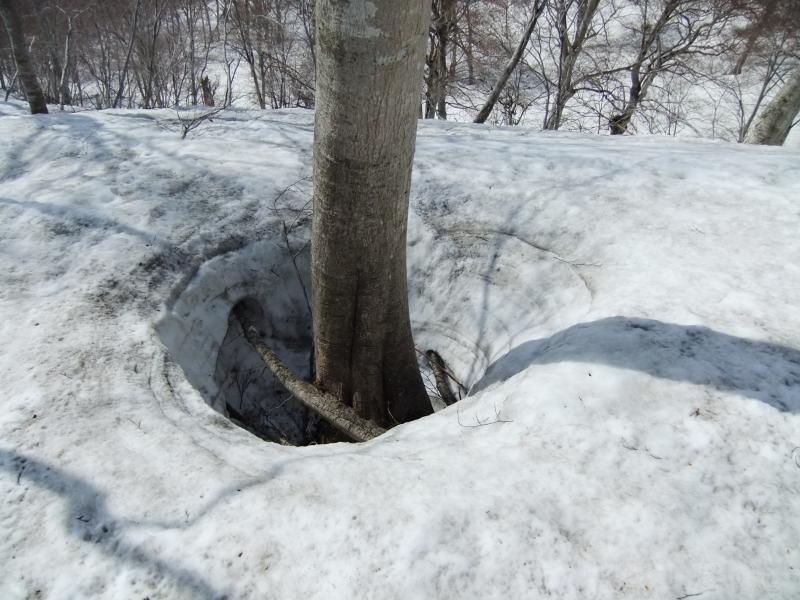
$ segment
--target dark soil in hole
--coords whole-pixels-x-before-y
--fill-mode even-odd
[[[215,369],[215,378],[219,383],[219,404],[233,421],[266,440],[293,445],[302,445],[330,441],[327,429],[317,416],[292,396],[275,378],[246,340],[238,321],[231,315],[228,319],[228,330],[220,348]],[[240,301],[247,311],[251,319],[258,324],[260,333],[268,340],[271,347],[292,370],[310,380],[312,376],[312,346],[310,333],[302,327],[290,332],[286,330],[287,323],[278,324],[267,315],[258,301],[248,297]]]

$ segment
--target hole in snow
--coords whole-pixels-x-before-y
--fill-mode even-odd
[[[234,306],[241,301],[267,335],[268,343],[290,368],[305,376],[309,374],[311,347],[311,322],[302,287],[308,288],[308,252],[296,256],[296,271],[284,247],[263,240],[235,252],[213,258],[204,264],[187,287],[177,298],[157,328],[162,341],[191,384],[211,407],[265,439],[282,440],[300,446],[316,438],[318,421],[278,383],[246,341],[238,324],[230,315]]]
[[[162,341],[191,384],[211,407],[266,439],[281,439],[299,445],[321,438],[319,420],[286,392],[246,341],[237,322],[230,317],[233,307],[241,300],[266,333],[266,342],[294,372],[310,379],[312,345],[310,312],[305,298],[311,284],[308,246],[291,260],[285,244],[267,239],[207,261],[179,296],[157,328]],[[424,377],[427,373],[429,395],[437,395],[424,354],[429,348],[437,351],[465,391],[479,381],[492,363],[518,345],[564,322],[574,322],[592,301],[590,288],[576,268],[510,234],[454,231],[421,244],[412,244],[409,255],[409,285],[411,316]],[[433,400],[435,410],[444,405]]]

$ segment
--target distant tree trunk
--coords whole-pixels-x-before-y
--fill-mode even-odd
[[[464,17],[466,28],[466,39],[463,46],[468,72],[468,85],[474,85],[475,81],[474,70],[474,53],[473,49],[474,41],[472,9],[471,4],[473,0],[465,0]]]
[[[484,123],[491,113],[510,76],[518,64],[522,56],[538,20],[547,0],[537,0],[534,6],[533,13],[520,40],[516,49],[497,81],[492,92],[474,120],[474,123]]]
[[[411,171],[415,146],[418,86],[421,81],[430,6],[428,0],[319,0],[317,4],[317,96],[314,153],[314,204],[312,246],[313,323],[317,386],[354,408],[358,414],[384,427],[410,420],[432,412],[419,370],[409,320],[406,274],[406,235]]]
[[[18,78],[18,73],[16,70],[6,90],[4,101],[8,102],[9,97],[15,86]]]
[[[67,28],[65,36],[63,60],[58,87],[59,93],[59,107],[63,112],[65,104],[71,103],[70,91],[67,79],[67,76],[71,62],[70,45],[73,32],[73,15],[59,8],[64,15],[67,21]]]
[[[576,62],[583,50],[585,41],[591,32],[591,26],[599,6],[599,0],[577,0],[577,14],[573,20],[570,16],[571,3],[564,0],[560,0],[557,5],[557,23],[556,28],[558,33],[560,49],[558,69],[558,88],[554,100],[553,107],[546,120],[544,128],[548,130],[558,130],[561,125],[563,115],[567,102],[574,96],[573,77]],[[574,20],[575,35],[570,40],[570,33]]]
[[[121,104],[124,94],[125,83],[127,79],[127,75],[131,59],[137,32],[138,22],[142,0],[136,0],[129,42],[123,67],[119,74],[117,92],[112,106],[116,108]]]
[[[12,0],[0,0],[0,17],[3,21],[9,36],[12,51],[16,65],[19,81],[29,103],[31,114],[47,114],[48,111],[43,93],[34,71],[32,62],[25,41],[21,21]]]
[[[641,63],[636,63],[631,69],[631,84],[629,90],[629,96],[624,108],[621,113],[612,116],[609,120],[609,127],[611,135],[621,135],[627,132],[629,126],[634,114],[642,101],[647,91],[655,77],[657,71],[648,72],[643,80],[640,73]]]
[[[775,18],[775,10],[779,0],[760,0],[751,4],[751,10],[755,10],[757,15],[755,18],[744,31],[745,37],[744,47],[738,58],[736,63],[732,71],[732,75],[741,75],[745,64],[762,36],[772,27],[774,27],[777,20]]]
[[[448,46],[455,23],[455,0],[434,0],[432,5],[433,19],[433,26],[430,31],[431,51],[427,58],[428,74],[426,78],[427,85],[425,118],[438,118],[446,121],[446,100],[450,75],[447,65],[447,58]]]
[[[748,143],[767,145],[782,145],[785,141],[794,122],[800,112],[800,68],[795,68],[776,96],[771,100],[749,132],[747,139]]]
[[[204,106],[215,107],[215,100],[214,96],[215,92],[211,82],[208,76],[204,75],[201,79],[200,84],[202,92],[203,102]]]

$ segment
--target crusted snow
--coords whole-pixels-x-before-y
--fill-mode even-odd
[[[182,139],[172,111],[113,111],[29,117],[20,103],[0,104],[0,424],[0,598],[655,598],[797,598],[800,581],[800,151],[656,137],[595,137],[447,123],[422,123],[419,132],[409,233],[409,271],[412,314],[419,349],[437,348],[472,393],[458,404],[366,443],[289,448],[270,444],[233,425],[220,412],[219,357],[231,305],[244,296],[259,297],[284,337],[301,336],[306,310],[285,249],[274,198],[298,208],[308,200],[308,185],[289,186],[310,176],[313,115],[297,111],[227,111]]]

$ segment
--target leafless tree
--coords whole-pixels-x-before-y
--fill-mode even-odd
[[[236,49],[248,65],[256,98],[261,108],[281,108],[291,106],[313,106],[313,64],[316,59],[310,51],[308,60],[297,46],[297,29],[302,26],[305,32],[304,40],[309,41],[309,32],[304,28],[312,26],[302,19],[310,17],[307,4],[293,4],[285,0],[233,0],[231,18],[236,35]]]
[[[558,42],[558,60],[555,95],[545,123],[545,129],[558,129],[561,124],[564,110],[568,101],[572,98],[576,91],[574,83],[575,67],[587,41],[595,32],[592,26],[599,4],[599,0],[551,0],[550,5],[552,7],[551,16]]]
[[[689,60],[693,56],[713,56],[721,54],[725,49],[724,31],[732,13],[706,0],[637,0],[635,4],[639,12],[639,19],[626,25],[636,49],[633,59],[628,68],[630,79],[627,93],[620,110],[609,118],[609,127],[612,134],[621,134],[626,132],[635,112],[641,105],[657,78],[666,73],[688,75],[695,70]]]
[[[783,43],[779,45],[779,53],[773,49],[772,54],[775,58],[775,65],[782,58],[787,58],[791,69],[783,74],[776,70],[774,75],[780,84],[780,88],[763,110],[746,133],[746,141],[758,144],[783,145],[800,112],[800,4],[795,0],[757,0],[745,6],[755,15],[749,27],[744,30],[745,43],[742,55],[735,68],[740,69],[759,46],[761,40],[778,37]]]
[[[448,68],[447,61],[450,45],[456,26],[456,0],[432,0],[432,20],[430,29],[425,78],[426,88],[424,117],[431,118],[447,119],[446,101],[451,73]]]
[[[547,0],[537,0],[534,4],[533,10],[526,27],[514,52],[511,56],[506,66],[500,74],[489,96],[474,120],[475,123],[484,123],[504,90],[511,74],[515,71],[532,35],[542,11],[547,4]],[[515,98],[519,96],[519,86],[516,86],[517,94],[511,94]],[[514,116],[509,116],[508,123],[513,124]],[[519,104],[516,100],[512,106],[518,106]],[[506,103],[506,113],[508,116],[508,103]]]
[[[797,116],[800,112],[800,67],[796,67],[791,73],[776,95],[766,107],[747,136],[747,141],[751,143],[770,145],[782,145],[788,136],[790,130],[796,123]]]
[[[0,15],[9,37],[12,52],[15,60],[18,77],[29,104],[31,114],[47,114],[48,110],[46,105],[45,98],[35,72],[34,66],[31,60],[27,44],[24,37],[22,22],[15,4],[14,0],[0,0]]]

